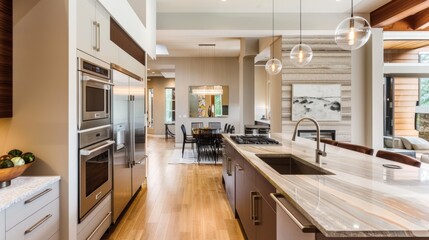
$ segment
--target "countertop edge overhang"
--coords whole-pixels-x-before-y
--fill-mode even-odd
[[[225,140],[260,173],[306,217],[327,237],[429,237],[429,165],[422,163],[422,167],[418,168],[398,163],[329,145],[326,146],[327,157],[322,157],[322,167],[335,175],[280,175],[254,154],[291,154],[315,165],[315,152],[316,142],[298,137],[296,142],[291,141],[291,135],[278,133],[273,133],[269,136],[279,141],[282,145],[257,145],[237,144],[230,139],[231,134],[224,134]],[[403,169],[385,169],[382,164],[393,164],[400,165]]]

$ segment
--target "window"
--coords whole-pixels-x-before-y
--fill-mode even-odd
[[[165,88],[166,105],[165,120],[167,122],[174,122],[175,120],[175,88]]]
[[[149,114],[148,119],[149,119],[148,126],[149,128],[153,127],[154,120],[153,118],[154,114],[153,111],[154,107],[153,106],[154,94],[154,90],[155,89],[151,88],[149,90],[149,94],[148,105],[149,107],[148,116]]]
[[[419,81],[419,106],[429,106],[429,78],[420,78]],[[429,63],[429,53],[419,53],[419,63]]]

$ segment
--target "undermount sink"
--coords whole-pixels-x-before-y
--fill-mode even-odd
[[[307,162],[293,155],[289,154],[257,154],[255,155],[275,170],[280,174],[285,175],[333,175],[333,173]]]

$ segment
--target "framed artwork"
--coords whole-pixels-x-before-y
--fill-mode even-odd
[[[308,117],[323,121],[341,121],[341,84],[292,84],[292,121],[297,121],[304,117]]]

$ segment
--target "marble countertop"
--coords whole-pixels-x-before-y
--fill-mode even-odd
[[[315,152],[316,142],[298,137],[296,141],[292,143],[290,135],[272,133],[270,137],[279,141],[282,145],[245,145],[235,144],[228,135],[224,135],[226,140],[263,175],[275,186],[277,190],[288,198],[293,205],[327,237],[404,237],[429,236],[429,164],[422,163],[422,167],[418,168],[332,146],[326,145],[327,157],[321,157],[322,163],[321,167],[335,174],[332,175],[280,175],[254,154],[291,154],[315,165]],[[389,169],[382,166],[384,164],[393,164],[400,165],[403,169]]]
[[[0,189],[0,211],[4,210],[13,204],[25,199],[28,197],[33,195],[41,189],[47,186],[60,180],[60,176],[51,176],[35,177],[19,177],[11,180],[11,185],[7,187]]]

